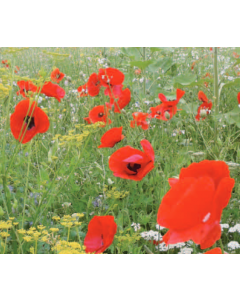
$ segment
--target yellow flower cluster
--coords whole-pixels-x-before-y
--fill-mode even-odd
[[[29,47],[18,48],[12,47],[8,47],[7,49],[3,51],[3,54],[15,54],[23,51],[29,49]]]
[[[114,187],[110,190],[108,190],[108,186],[106,185],[105,184],[104,191],[105,193],[107,198],[123,199],[124,198],[129,195],[129,192],[127,191],[123,191],[121,192],[117,191],[117,189],[118,188]]]
[[[79,243],[75,242],[69,242],[61,240],[60,241],[59,240],[53,248],[52,246],[52,250],[57,252],[59,254],[85,254],[85,246],[81,246]]]
[[[64,146],[69,145],[73,145],[77,147],[79,147],[81,146],[83,141],[88,137],[91,132],[97,128],[103,123],[101,122],[100,122],[93,124],[89,125],[77,125],[74,127],[79,128],[80,128],[80,126],[83,128],[83,132],[81,133],[76,133],[75,130],[70,130],[68,134],[69,135],[63,135],[63,136],[59,134],[55,135],[54,140],[58,140],[60,141],[59,146],[64,145]]]
[[[0,221],[0,230],[3,229],[7,230],[11,229],[12,225],[12,220],[7,220],[9,221]]]
[[[46,228],[42,225],[39,225],[38,227],[37,225],[37,229],[34,227],[30,227],[29,230],[20,229],[16,231],[21,235],[24,235],[23,238],[24,241],[29,242],[35,241],[35,242],[39,240],[43,242],[45,242],[48,240],[49,236],[49,234],[47,230],[43,230]],[[38,228],[39,231],[37,231]]]
[[[128,251],[129,245],[134,245],[134,243],[135,243],[141,239],[141,236],[137,233],[135,232],[131,234],[131,235],[127,233],[126,235],[115,236],[115,238],[118,242],[117,247],[121,249],[121,251]],[[122,232],[124,231],[120,231],[120,234],[124,233]]]
[[[0,84],[0,98],[3,98],[8,96],[11,89],[12,88],[8,85],[6,85],[4,86],[1,82]]]
[[[79,226],[83,223],[78,221],[79,219],[80,218],[84,216],[84,214],[78,213],[74,213],[72,216],[68,215],[63,215],[65,216],[61,218],[61,220],[60,224],[65,227],[69,228]]]

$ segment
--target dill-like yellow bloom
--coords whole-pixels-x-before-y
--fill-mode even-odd
[[[22,238],[27,242],[28,242],[32,241],[32,237],[30,236],[26,236]]]
[[[25,234],[26,232],[26,230],[22,229],[18,229],[20,230],[17,230],[19,234]]]
[[[59,228],[50,228],[50,231],[54,232],[58,232],[59,230]]]

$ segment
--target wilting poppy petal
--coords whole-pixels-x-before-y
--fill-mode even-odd
[[[139,181],[143,179],[146,175],[148,173],[154,168],[154,151],[150,143],[146,140],[142,140],[141,144],[143,145],[144,151],[137,150],[129,146],[124,147],[119,149],[110,156],[109,163],[109,167],[112,172],[114,176],[132,180]]]
[[[171,188],[163,198],[158,211],[157,221],[159,225],[169,228],[169,231],[164,235],[163,239],[167,245],[186,241],[191,239],[203,249],[210,247],[221,237],[221,227],[219,225],[223,208],[226,207],[231,196],[231,192],[234,186],[234,179],[230,178],[230,173],[227,164],[222,161],[209,161],[205,160],[199,163],[194,163],[186,168],[182,168],[179,176],[179,180],[171,186]]]
[[[88,227],[88,231],[84,240],[84,245],[86,248],[86,252],[89,253],[96,253],[96,254],[104,252],[112,243],[114,239],[114,235],[116,234],[117,230],[117,225],[114,220],[114,216],[94,216],[92,220],[89,223]]]
[[[41,89],[40,93],[44,94],[49,97],[53,97],[57,99],[60,103],[61,101],[61,99],[64,98],[65,94],[65,90],[56,84],[54,84],[51,82],[45,82],[45,83]]]
[[[98,146],[98,148],[105,148],[109,147],[110,148],[114,147],[115,144],[120,142],[124,137],[124,135],[122,135],[122,128],[124,127],[120,127],[118,128],[113,128],[109,130],[102,136],[101,141],[101,145]]]
[[[48,117],[41,108],[37,107],[37,102],[33,101],[30,108],[30,99],[26,99],[21,101],[16,105],[14,113],[10,116],[10,125],[11,131],[15,139],[19,140],[22,144],[29,142],[35,135],[39,133],[43,133],[47,131],[50,125]]]

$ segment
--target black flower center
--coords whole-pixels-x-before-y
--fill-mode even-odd
[[[98,117],[103,117],[104,116],[104,112],[103,114],[102,112],[98,114]]]
[[[24,122],[25,122],[27,126],[27,130],[29,130],[33,128],[34,126],[35,128],[34,117],[31,117],[27,116],[24,118]],[[30,122],[29,120],[30,118]]]
[[[156,114],[161,115],[161,111],[157,111]]]
[[[135,176],[138,172],[138,169],[142,168],[141,167],[141,165],[136,163],[128,163],[127,166],[128,169],[136,173]]]

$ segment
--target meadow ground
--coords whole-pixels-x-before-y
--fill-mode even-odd
[[[169,230],[157,224],[157,214],[161,201],[170,188],[167,179],[179,176],[181,170],[196,162],[207,160],[225,161],[229,166],[231,177],[236,180],[229,203],[223,210],[221,218],[222,242],[216,241],[215,246],[221,246],[227,253],[240,253],[240,191],[239,187],[240,177],[240,112],[237,96],[240,91],[240,49],[234,48],[152,48],[0,48],[0,61],[7,59],[8,63],[2,63],[0,69],[0,175],[0,253],[85,253],[83,245],[89,223],[94,216],[112,215],[117,225],[117,231],[112,242],[103,253],[201,253],[206,252],[190,240],[166,246],[161,237]],[[48,116],[50,123],[49,129],[44,133],[38,134],[27,143],[19,143],[13,136],[10,126],[10,119],[15,107],[23,98],[22,94],[17,95],[19,88],[16,82],[31,80],[37,87],[50,80],[50,74],[56,67],[66,75],[59,84],[66,92],[60,102],[41,93],[31,95]],[[89,124],[84,120],[95,106],[103,105],[110,100],[102,88],[97,96],[80,97],[77,89],[88,81],[89,76],[109,67],[118,69],[125,75],[123,86],[131,91],[131,102],[119,113],[109,110],[109,118],[113,122],[101,128],[98,123]],[[139,181],[125,179],[114,176],[109,167],[109,157],[118,149],[127,146],[143,151],[140,143],[144,138],[150,142],[155,152],[154,168]],[[157,94],[162,93],[170,100],[176,99],[176,89],[182,89],[185,93],[177,105],[178,111],[172,116],[166,114],[166,119],[146,118],[149,127],[145,130],[140,126],[130,127],[134,112],[149,113],[149,108],[162,104]],[[124,139],[112,148],[98,148],[102,135],[111,128],[123,126]],[[210,114],[207,109],[201,111],[200,120],[196,120],[197,110],[202,103],[198,98],[199,91],[203,91],[213,104]],[[217,50],[217,63],[214,70],[214,54]],[[219,96],[219,106],[217,106],[216,90]]]

